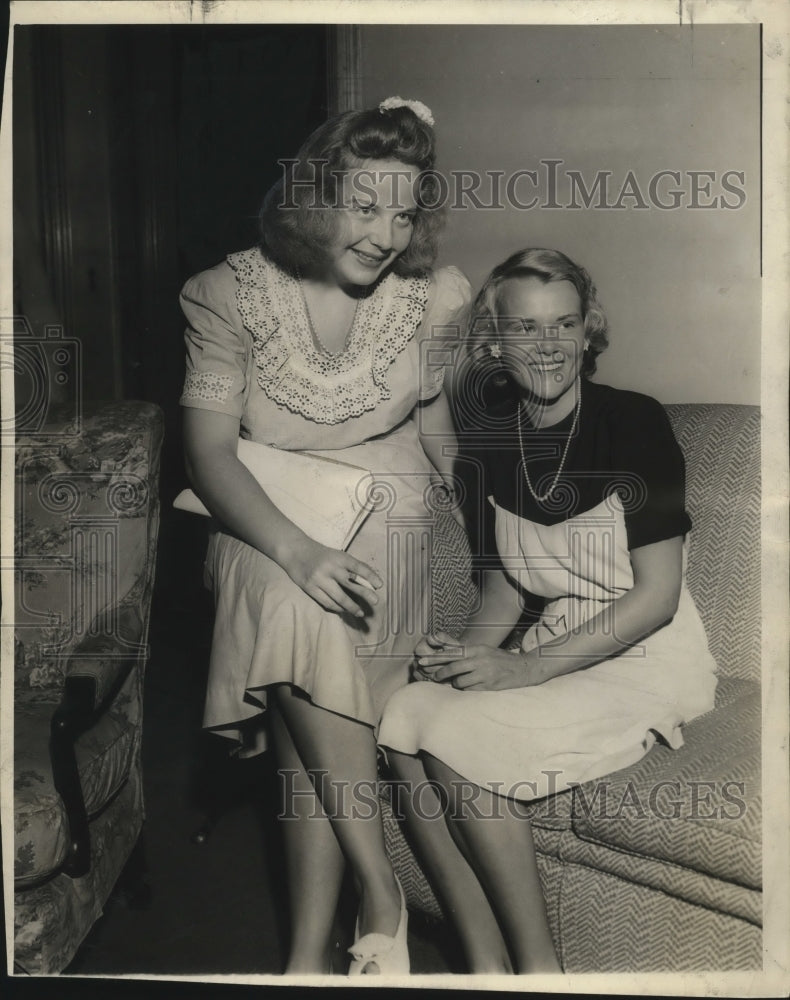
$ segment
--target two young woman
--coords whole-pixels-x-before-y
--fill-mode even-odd
[[[417,646],[419,684],[409,684],[416,636],[404,623],[418,622],[432,553],[415,558],[406,544],[393,544],[393,525],[436,518],[424,501],[439,476],[452,489],[454,434],[440,367],[426,347],[433,330],[457,324],[469,300],[468,283],[455,269],[431,270],[436,251],[433,120],[424,105],[392,98],[373,110],[343,114],[318,129],[302,147],[290,175],[270,192],[261,214],[261,244],[189,280],[182,293],[189,349],[184,394],[187,467],[193,485],[217,521],[206,558],[206,581],[216,595],[216,612],[205,723],[253,752],[262,748],[261,712],[266,707],[292,822],[283,823],[291,904],[291,950],[286,972],[328,972],[332,924],[346,863],[360,895],[350,974],[408,973],[405,901],[384,849],[380,816],[370,814],[370,785],[376,781],[376,735],[401,778],[422,782],[429,775],[448,804],[462,779],[476,783],[481,795],[540,796],[540,773],[561,759],[566,783],[607,773],[639,759],[657,731],[677,746],[680,724],[711,707],[714,682],[701,625],[682,583],[683,539],[690,525],[683,509],[683,464],[661,408],[653,400],[586,382],[606,341],[605,323],[587,274],[556,252],[532,250],[493,272],[473,309],[473,328],[488,327],[467,346],[493,362],[507,391],[483,424],[496,427],[496,447],[483,447],[484,494],[494,497],[499,566],[486,572],[483,604],[459,640],[441,633]],[[424,863],[456,920],[472,971],[557,971],[527,823],[513,815],[502,823],[428,823],[412,813],[411,826]],[[285,449],[323,454],[369,469],[389,502],[367,518],[345,552],[318,545],[280,513],[235,455],[239,436]],[[547,598],[545,613],[516,654],[498,649],[519,616],[521,590]],[[611,542],[578,547],[575,528],[605,512]],[[625,476],[643,500],[640,507],[620,501]],[[567,483],[576,490],[571,508],[556,499]],[[448,529],[437,521],[433,545],[441,545]],[[516,793],[526,778],[535,781],[534,793]]]

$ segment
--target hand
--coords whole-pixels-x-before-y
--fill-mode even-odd
[[[328,611],[339,613],[347,613],[360,618],[366,614],[363,604],[376,605],[379,599],[375,591],[383,587],[383,581],[373,569],[348,553],[325,546],[306,537],[304,543],[291,549],[287,560],[283,567],[294,582],[307,594]]]
[[[433,679],[430,673],[423,672],[419,664],[422,658],[428,658],[439,654],[449,657],[454,649],[460,656],[462,648],[458,642],[446,632],[439,631],[421,639],[415,648],[413,673],[414,679],[427,681]]]
[[[448,684],[460,690],[502,690],[535,685],[543,682],[539,671],[527,656],[508,652],[488,645],[461,644],[444,633],[439,633],[421,640],[415,651],[416,663],[415,672],[423,679]]]

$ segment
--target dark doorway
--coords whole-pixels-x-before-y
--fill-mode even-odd
[[[19,26],[15,28],[14,121],[15,313],[25,318],[29,336],[44,337],[46,325],[62,327],[65,336],[80,341],[83,399],[143,398],[162,406],[168,422],[162,488],[164,502],[181,482],[178,400],[183,373],[182,320],[177,292],[188,275],[217,263],[229,252],[253,245],[260,198],[278,176],[278,159],[293,155],[303,139],[327,115],[326,26],[249,24],[221,26]]]

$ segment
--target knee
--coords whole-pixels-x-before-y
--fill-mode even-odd
[[[426,682],[413,682],[396,691],[387,702],[381,722],[380,733],[382,743],[393,750],[413,754],[423,747],[428,731],[434,731],[438,717],[444,715],[444,700],[442,686]]]
[[[420,701],[417,689],[425,687],[425,683],[410,683],[396,690],[389,698],[384,709],[382,720],[382,725],[398,725],[407,720],[414,720],[419,714]]]

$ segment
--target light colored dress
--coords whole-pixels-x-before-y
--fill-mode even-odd
[[[409,658],[425,624],[431,546],[437,543],[436,516],[426,499],[437,476],[418,437],[419,400],[430,400],[441,391],[444,369],[441,346],[458,333],[457,322],[471,298],[468,282],[456,268],[439,269],[431,279],[386,275],[359,303],[344,351],[330,354],[315,341],[298,283],[253,247],[190,279],[180,294],[187,321],[187,371],[181,403],[239,416],[241,437],[289,450],[324,454],[373,472],[375,508],[354,537],[347,551],[374,568],[384,581],[378,603],[364,619],[328,612],[302,591],[277,563],[216,525],[211,533],[205,565],[205,583],[214,592],[216,611],[203,724],[241,742],[246,752],[257,752],[266,744],[260,722],[268,685],[287,681],[305,692],[317,705],[375,727],[388,696],[408,680]]]
[[[423,749],[444,762],[463,777],[500,795],[527,801],[631,765],[648,751],[659,735],[673,749],[683,744],[681,725],[713,708],[716,683],[715,666],[700,617],[685,584],[685,542],[684,575],[677,612],[671,621],[619,656],[534,686],[500,691],[464,691],[436,682],[414,683],[393,695],[380,725],[380,744],[412,755]],[[523,590],[546,600],[538,622],[525,633],[521,648],[526,651],[550,641],[587,621],[634,586],[630,549],[687,533],[691,523],[684,509],[684,462],[662,407],[649,397],[583,381],[579,427],[554,499],[541,505],[526,490],[515,425],[506,442],[487,442],[480,452],[485,491],[494,501],[496,550],[507,575]],[[532,484],[540,495],[554,476],[573,419],[571,415],[556,427],[524,433],[524,446]]]

